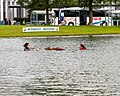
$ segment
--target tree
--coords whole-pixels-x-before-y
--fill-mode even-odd
[[[44,0],[18,0],[18,4],[19,4],[23,7],[29,10],[30,11],[36,10],[45,9],[45,5],[46,7]]]
[[[92,7],[93,0],[89,0],[89,21],[88,25],[92,25],[92,20],[93,14],[92,10],[93,12],[93,5]]]
[[[49,4],[53,7],[59,8],[62,7],[70,7],[77,6],[77,2],[78,4],[77,0],[52,0],[51,4]]]
[[[88,25],[92,25],[93,12],[93,4],[92,6],[93,2],[95,4],[101,4],[102,1],[106,1],[104,0],[89,0],[89,5],[88,3],[89,7],[88,5],[89,11],[89,21]]]
[[[46,24],[49,24],[49,9],[48,11],[49,7],[49,0],[44,0],[46,1],[42,0],[18,0],[18,3],[23,7],[29,10],[29,15],[33,10],[37,10],[46,9]]]
[[[92,5],[94,0],[78,0],[78,3],[80,7],[88,7],[89,11],[89,21],[88,25],[92,25],[92,21],[93,13],[93,5]]]
[[[46,24],[49,24],[49,0],[46,0]]]

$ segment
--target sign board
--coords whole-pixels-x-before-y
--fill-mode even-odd
[[[47,31],[59,31],[59,27],[23,27],[23,32],[34,32]]]

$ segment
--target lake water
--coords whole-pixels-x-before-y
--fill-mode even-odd
[[[118,36],[93,36],[92,38],[88,37],[67,37],[51,38],[53,37],[45,38],[0,38],[0,96],[120,96],[120,37]],[[25,42],[29,42],[31,47],[40,48],[42,48],[38,51],[23,51],[23,45]],[[49,51],[45,51],[47,50],[43,49],[47,47],[61,47],[66,49],[62,51],[54,51],[56,50]],[[79,50],[79,45],[82,41],[85,44],[88,49],[89,50]]]

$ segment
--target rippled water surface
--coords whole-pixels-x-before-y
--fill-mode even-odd
[[[1,38],[0,41],[0,96],[120,96],[120,37],[118,36],[105,36],[99,37],[93,37],[92,38],[86,37],[73,37],[67,38],[69,37],[49,38]],[[23,45],[25,42],[29,42],[31,47],[42,48],[38,51],[23,51]],[[66,49],[62,51],[47,51],[43,48],[50,47],[48,46],[55,47],[61,47]],[[87,46],[88,50],[81,51],[78,47],[79,47],[80,42],[82,42]]]

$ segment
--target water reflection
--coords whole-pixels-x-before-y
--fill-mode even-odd
[[[58,38],[1,38],[0,41],[1,45],[0,46],[0,93],[1,96],[11,96],[9,95],[18,96],[73,96],[119,96],[120,94],[120,73],[119,75],[120,68],[120,64],[119,66],[120,58],[119,60],[120,54],[120,41],[119,37],[116,36],[112,37],[108,36],[108,37],[104,36],[106,37],[94,37],[90,38],[88,37]],[[25,42],[29,42],[32,46],[42,48],[38,51],[29,51],[27,52],[23,51],[23,45]],[[62,51],[47,51],[43,49],[50,46],[55,47],[61,47],[66,49]],[[79,50],[78,46],[80,42],[84,42],[84,43],[87,47],[90,50],[85,50],[83,51]]]

